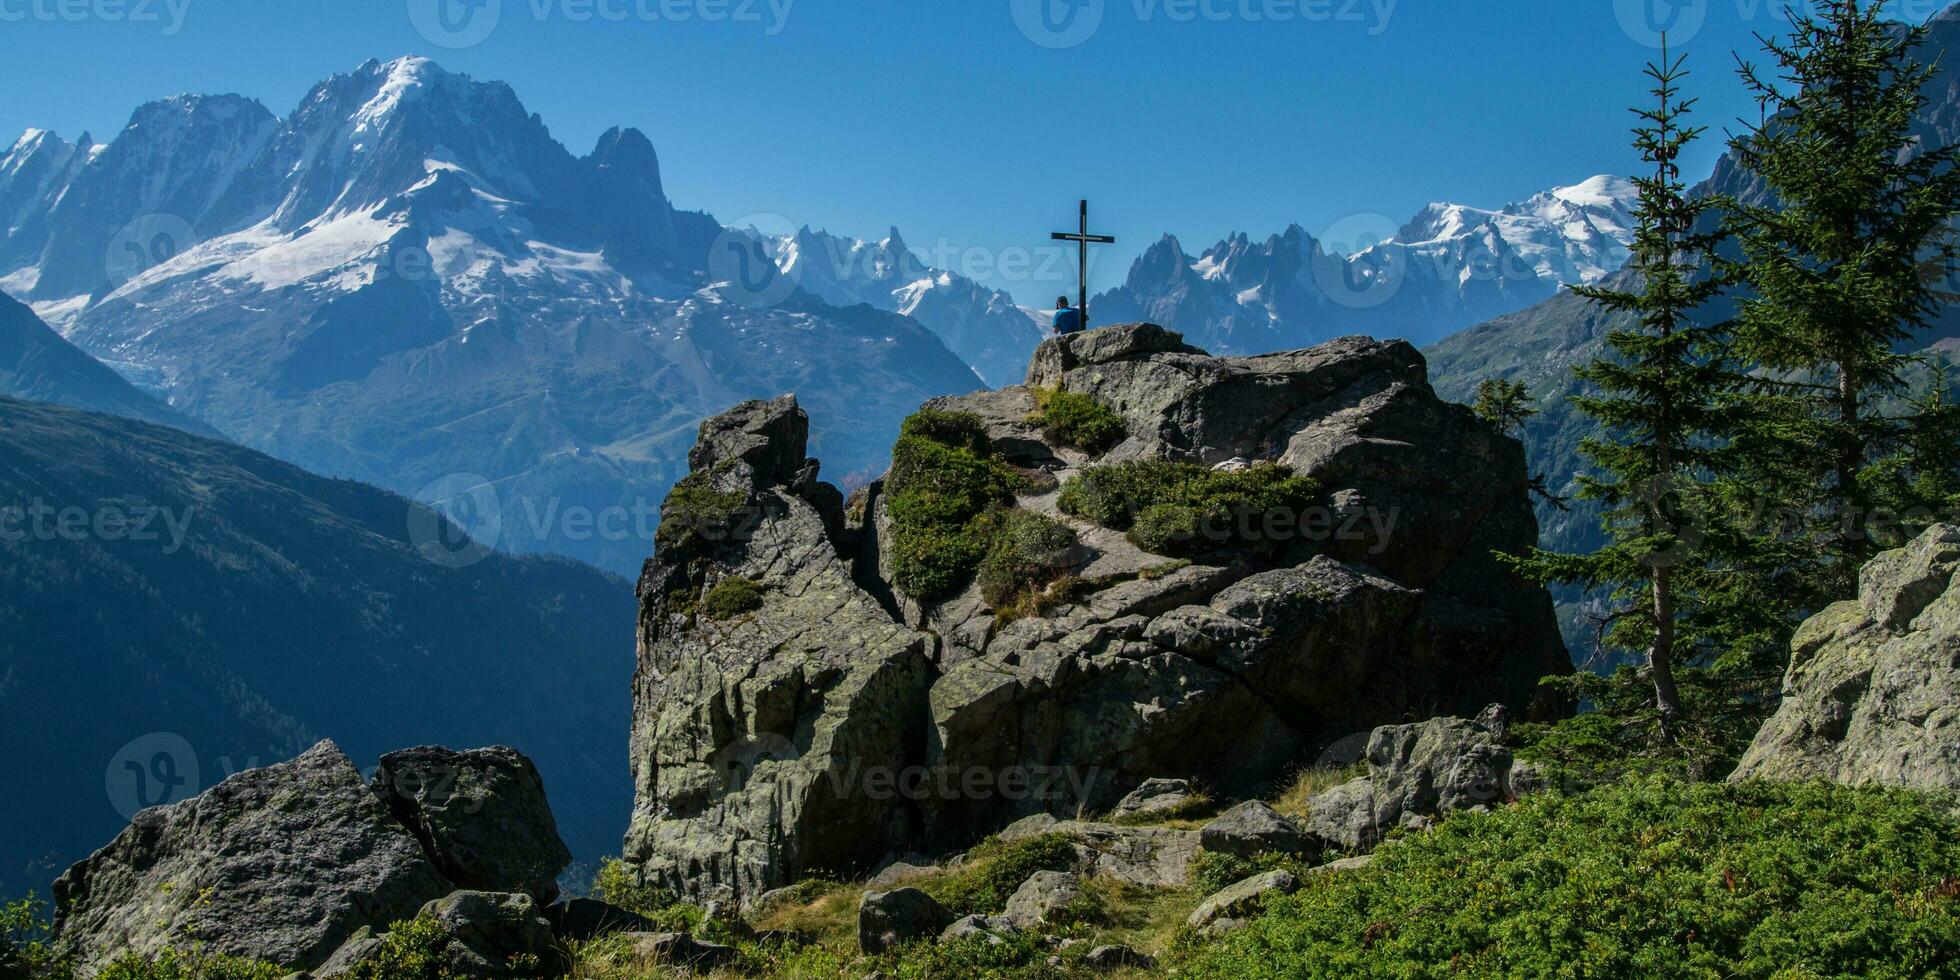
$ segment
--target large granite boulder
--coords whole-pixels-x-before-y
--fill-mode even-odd
[[[1906,548],[1876,557],[1861,571],[1859,599],[1834,604],[1801,626],[1795,638],[1781,705],[1756,736],[1731,778],[1824,779],[1854,785],[1882,785],[1941,790],[1960,790],[1960,576],[1960,527],[1940,524],[1926,531]]]
[[[1524,788],[1517,784],[1513,755],[1502,739],[1501,712],[1487,711],[1476,720],[1445,716],[1417,724],[1379,727],[1370,734],[1364,756],[1368,774],[1324,792],[1310,801],[1306,832],[1340,848],[1355,850],[1372,847],[1389,830],[1411,817],[1430,818],[1479,806],[1496,806],[1523,794]]]
[[[142,811],[115,840],[71,868],[54,884],[56,943],[89,975],[125,951],[148,955],[196,942],[209,951],[260,959],[295,969],[319,967],[361,928],[381,930],[451,890],[415,840],[365,784],[353,763],[331,742],[322,742],[290,762],[240,772],[192,799]]]
[[[516,750],[501,746],[464,751],[422,746],[383,755],[371,785],[396,818],[416,836],[443,876],[462,888],[491,892],[521,892],[533,896],[542,906],[557,897],[557,878],[571,863],[571,853],[560,837],[536,766]]]
[[[887,892],[867,892],[861,897],[858,920],[858,937],[861,951],[870,954],[883,953],[912,940],[936,937],[954,923],[954,916],[932,897],[915,888],[902,888]]]
[[[919,757],[923,742],[930,639],[902,624],[854,580],[852,566],[840,557],[843,495],[815,480],[816,464],[804,458],[809,421],[792,399],[750,404],[702,425],[702,441],[691,458],[714,495],[705,499],[743,516],[717,524],[732,533],[657,553],[643,571],[631,755],[637,795],[623,853],[648,881],[699,898],[745,903],[811,873],[850,875],[869,871],[912,835],[912,816],[881,785]],[[738,579],[751,583],[761,599],[739,617],[717,620],[701,607],[718,584]],[[700,507],[700,498],[669,501],[663,512],[663,531],[682,505]]]
[[[459,891],[427,904],[418,914],[434,922],[449,939],[441,954],[449,975],[459,977],[532,976],[561,965],[556,940],[548,922],[535,900],[529,894],[474,891]]]
[[[1561,709],[1536,701],[1540,677],[1571,670],[1546,591],[1504,570],[1492,552],[1523,552],[1537,541],[1522,447],[1430,390],[1421,355],[1406,343],[1349,338],[1308,350],[1248,358],[1211,358],[1162,328],[1140,323],[1055,340],[1035,354],[1029,385],[1090,394],[1122,417],[1128,438],[1099,458],[1056,443],[1027,419],[1037,400],[1027,388],[935,400],[930,407],[975,415],[1006,462],[1052,473],[1018,498],[1017,506],[1066,522],[1081,542],[1067,557],[1075,589],[1040,615],[1009,622],[974,588],[941,603],[918,603],[891,587],[890,504],[875,481],[841,517],[829,510],[839,495],[815,481],[792,404],[757,402],[705,427],[692,481],[745,501],[754,532],[654,556],[642,578],[641,656],[633,752],[640,791],[626,852],[653,879],[700,898],[731,894],[744,901],[807,872],[868,872],[882,854],[954,852],[1028,814],[1106,812],[1148,779],[1199,779],[1222,797],[1255,797],[1345,733],[1506,703],[1520,711]],[[1218,558],[1183,564],[1142,550],[1120,533],[1059,513],[1056,488],[1095,463],[1147,457],[1229,467],[1272,462],[1315,480],[1324,506],[1298,517],[1276,558]],[[720,623],[686,612],[722,576],[742,576],[762,586],[760,609]]]

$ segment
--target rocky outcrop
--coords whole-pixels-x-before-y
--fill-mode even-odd
[[[1389,830],[1412,818],[1432,818],[1456,811],[1505,803],[1526,792],[1522,771],[1503,742],[1500,711],[1489,711],[1475,720],[1446,717],[1412,725],[1385,726],[1371,732],[1364,755],[1368,774],[1326,791],[1310,801],[1305,831],[1336,847],[1352,850],[1371,848]]]
[[[197,943],[209,951],[259,959],[297,969],[317,968],[361,928],[381,930],[451,890],[415,840],[365,784],[352,762],[332,742],[322,742],[292,761],[238,773],[190,800],[140,811],[124,833],[61,876],[54,886],[57,942],[88,976],[124,952],[151,955]]]
[[[383,755],[372,786],[400,823],[412,830],[443,876],[460,887],[489,892],[523,892],[543,904],[549,904],[558,894],[557,878],[571,863],[571,853],[559,835],[540,775],[531,761],[513,749],[501,746],[464,751],[424,746]]]
[[[1834,604],[1805,623],[1796,634],[1780,707],[1759,732],[1731,778],[1738,780],[1757,778],[1785,780],[1824,779],[1854,785],[1883,785],[1942,790],[1960,788],[1960,641],[1960,526],[1940,525],[1929,529],[1906,548],[1878,556],[1862,570],[1858,599]]]
[[[1206,851],[1250,858],[1266,853],[1299,854],[1318,851],[1320,843],[1263,801],[1251,800],[1232,808],[1206,824],[1200,831],[1200,845]]]
[[[844,551],[843,497],[816,479],[817,463],[804,455],[809,421],[792,398],[750,403],[702,425],[700,442],[690,457],[698,485],[677,490],[663,511],[662,534],[676,543],[649,561],[640,582],[639,662],[634,681],[635,720],[630,754],[638,795],[623,854],[652,882],[702,898],[752,900],[809,872],[866,872],[915,833],[916,820],[890,791],[891,779],[923,755],[930,638],[904,626],[855,582]],[[719,621],[699,609],[716,585],[735,578],[753,583],[761,594],[756,609]],[[685,539],[667,534],[682,521],[714,532]]]
[[[1036,353],[1028,384],[1088,394],[1121,416],[1128,437],[1098,459],[1056,442],[1028,418],[1037,401],[1028,387],[939,400],[930,407],[976,415],[1005,462],[1056,477],[1032,480],[1017,506],[1066,522],[1081,542],[1067,557],[1076,588],[1039,616],[1008,622],[975,589],[936,604],[917,603],[893,589],[889,502],[876,482],[842,516],[838,493],[815,481],[794,402],[753,403],[704,426],[690,482],[743,503],[748,532],[658,552],[644,571],[633,755],[639,795],[625,853],[653,880],[693,895],[748,901],[803,874],[868,872],[886,855],[956,851],[1026,815],[1107,811],[1148,779],[1202,779],[1223,798],[1252,796],[1345,733],[1503,703],[1529,710],[1541,676],[1570,670],[1545,591],[1509,575],[1491,554],[1527,550],[1537,538],[1521,447],[1429,390],[1421,356],[1405,343],[1348,338],[1308,350],[1248,358],[1214,358],[1145,323],[1053,340]],[[1056,488],[1093,463],[1161,457],[1225,468],[1273,462],[1318,482],[1321,504],[1268,525],[1277,557],[1216,557],[1183,564],[1142,550],[1119,533],[1059,513]],[[689,610],[728,576],[760,584],[759,609],[718,622]],[[692,512],[669,501],[669,520]]]
[[[1189,804],[1195,798],[1191,782],[1185,779],[1153,779],[1146,780],[1123,798],[1111,812],[1112,819],[1139,819],[1161,814],[1172,813]]]

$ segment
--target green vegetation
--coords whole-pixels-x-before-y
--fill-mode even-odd
[[[1314,880],[1297,895],[1272,902],[1264,919],[1193,959],[1185,973],[1198,977],[1575,977],[1644,976],[1773,978],[1826,977],[1960,977],[1960,831],[1949,802],[1906,793],[1799,784],[1690,785],[1658,778],[1638,780],[1579,796],[1538,795],[1485,816],[1463,814],[1380,850],[1370,868]]]
[[[927,409],[906,420],[894,450],[894,462],[888,484],[896,588],[917,600],[932,601],[954,596],[978,573],[989,603],[1000,604],[1047,584],[1067,570],[1057,559],[1075,545],[1074,533],[1058,522],[1013,508],[1015,494],[1030,484],[995,455],[977,416]]]
[[[23,899],[0,905],[0,978],[61,977],[72,973],[71,965],[53,951],[50,941],[50,924],[45,917],[46,903],[30,895]]]
[[[1143,460],[1090,468],[1064,486],[1058,504],[1063,511],[1112,529],[1126,531],[1133,544],[1153,553],[1185,558],[1223,551],[1247,552],[1272,557],[1303,537],[1299,523],[1320,494],[1317,484],[1279,465],[1261,464],[1236,472],[1216,471],[1194,464],[1157,460]]]
[[[690,473],[675,485],[662,507],[662,519],[655,536],[655,546],[677,564],[705,555],[721,542],[727,541],[737,530],[742,511],[748,503],[748,495],[742,492],[717,490],[713,484],[714,477],[725,471],[725,463],[708,472]]]
[[[665,889],[645,883],[635,869],[618,858],[607,858],[601,865],[593,883],[593,895],[603,901],[646,918],[663,929],[674,931],[690,931],[696,929],[705,917],[702,909],[690,903],[684,902]]]
[[[1579,449],[1598,473],[1580,477],[1580,497],[1600,504],[1609,543],[1590,554],[1534,553],[1514,566],[1539,581],[1604,589],[1620,611],[1605,639],[1617,649],[1642,652],[1652,689],[1660,741],[1673,741],[1684,714],[1675,674],[1677,660],[1714,660],[1734,643],[1733,590],[1722,587],[1732,569],[1732,537],[1698,524],[1714,482],[1732,469],[1733,456],[1723,450],[1741,377],[1729,357],[1726,327],[1698,324],[1697,313],[1728,285],[1721,277],[1693,273],[1714,266],[1720,232],[1700,230],[1717,206],[1711,198],[1690,198],[1678,159],[1703,131],[1684,123],[1695,102],[1681,99],[1682,62],[1663,52],[1661,62],[1647,66],[1656,105],[1641,112],[1634,145],[1655,171],[1634,181],[1640,190],[1631,268],[1640,276],[1640,291],[1580,286],[1575,291],[1611,311],[1627,314],[1636,322],[1605,337],[1609,353],[1574,371],[1594,392],[1573,402],[1600,425],[1602,435],[1585,440]]]
[[[763,606],[763,592],[760,586],[752,580],[738,576],[725,576],[709,589],[701,602],[701,611],[714,621],[726,621],[759,609]]]
[[[348,980],[448,980],[452,976],[446,965],[446,949],[451,939],[439,922],[431,916],[419,916],[414,919],[395,922],[381,938],[379,949],[373,957],[355,967],[348,975]]]
[[[922,884],[921,888],[957,915],[998,913],[1021,884],[1036,872],[1069,870],[1076,861],[1073,839],[1065,835],[1048,834],[1034,836],[1010,843],[990,838],[969,851],[966,862],[950,874]]]
[[[1477,416],[1488,423],[1500,433],[1508,435],[1519,429],[1532,417],[1540,412],[1532,404],[1528,388],[1524,383],[1500,378],[1487,378],[1478,384],[1472,409]]]
[[[1049,440],[1093,454],[1100,454],[1120,443],[1127,433],[1123,420],[1114,411],[1091,396],[1064,390],[1037,387],[1030,390],[1038,409],[1029,419],[1030,424],[1039,426]]]
[[[277,980],[290,972],[268,963],[225,955],[198,951],[165,950],[152,958],[130,953],[118,958],[97,974],[97,980]],[[415,980],[422,975],[395,974],[381,975],[356,973],[351,980]],[[426,974],[433,980],[435,974]]]
[[[999,606],[1010,603],[1023,594],[1041,589],[1057,579],[1075,564],[1074,551],[1079,541],[1071,528],[1046,516],[1023,510],[997,510],[987,512],[975,525],[975,530],[987,543],[987,551],[979,566],[977,579],[983,597],[990,605]]]

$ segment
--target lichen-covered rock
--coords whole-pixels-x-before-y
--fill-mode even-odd
[[[1004,916],[991,917],[978,914],[970,914],[955,921],[940,933],[939,940],[945,942],[979,938],[996,945],[1003,942],[1002,936],[1015,934],[1021,931],[1015,922]]]
[[[691,896],[746,902],[809,873],[850,875],[867,871],[911,836],[910,816],[877,788],[918,756],[923,735],[929,639],[903,626],[853,579],[852,567],[840,557],[841,495],[821,492],[812,462],[792,469],[789,460],[803,458],[808,421],[791,400],[745,405],[730,418],[709,419],[695,459],[742,514],[733,533],[701,553],[654,556],[642,576],[639,650],[631,756],[638,798],[623,852],[649,881]],[[713,621],[693,608],[714,581],[737,575],[761,587],[761,607],[730,621]]]
[[[695,972],[710,972],[727,966],[735,960],[739,952],[732,946],[701,941],[684,932],[625,933],[624,936],[638,956],[661,963],[685,968]]]
[[[792,404],[756,402],[705,428],[690,500],[742,508],[746,532],[654,556],[641,580],[641,643],[633,753],[640,793],[625,853],[654,880],[697,897],[751,898],[809,872],[868,875],[886,854],[955,852],[1025,816],[1107,811],[1148,779],[1201,779],[1221,796],[1254,797],[1340,734],[1442,714],[1471,714],[1493,700],[1530,708],[1542,676],[1570,670],[1546,591],[1505,571],[1492,552],[1523,552],[1537,541],[1521,447],[1429,389],[1421,356],[1405,343],[1348,338],[1308,350],[1248,358],[1212,358],[1159,327],[1129,324],[1053,341],[1035,355],[1028,382],[1089,395],[1121,416],[1128,438],[1099,458],[1050,441],[1028,418],[1035,396],[1025,388],[935,400],[931,408],[973,414],[1006,462],[1054,474],[1032,479],[1016,506],[1067,524],[1076,536],[1067,594],[1024,619],[1002,614],[976,588],[932,604],[895,590],[891,501],[877,482],[845,507],[815,481]],[[1121,533],[1060,512],[1058,488],[1093,463],[1154,458],[1225,466],[1282,465],[1322,487],[1322,505],[1274,525],[1272,549],[1184,562],[1147,552]],[[761,584],[762,608],[725,624],[689,614],[694,599],[728,574]],[[1184,837],[1166,861],[1133,853],[1104,862],[1122,872],[1159,879],[1183,873]]]
[[[1111,812],[1110,817],[1117,819],[1132,819],[1173,812],[1184,806],[1194,798],[1194,792],[1188,779],[1149,779],[1125,796]]]
[[[383,754],[371,785],[396,818],[414,834],[444,877],[463,888],[489,892],[522,892],[533,896],[541,905],[550,903],[558,893],[556,878],[571,864],[571,852],[559,836],[539,772],[531,761],[513,748],[501,746],[463,751],[437,747],[421,747]]]
[[[1050,918],[1082,899],[1083,895],[1081,879],[1075,873],[1054,871],[1038,871],[1023,882],[1009,899],[1002,917],[1025,929],[1048,923]]]
[[[954,916],[938,902],[924,892],[914,888],[901,888],[886,892],[867,892],[861,897],[858,916],[858,938],[861,951],[870,954],[882,953],[911,940],[939,935],[953,922]]]
[[[1486,712],[1480,721],[1446,717],[1410,725],[1385,726],[1372,731],[1365,753],[1368,774],[1317,795],[1310,803],[1306,832],[1345,849],[1371,848],[1386,831],[1401,824],[1406,816],[1430,817],[1500,803],[1519,795],[1513,780],[1513,755],[1490,726],[1503,716],[1501,712]]]
[[[1298,877],[1288,871],[1276,869],[1253,876],[1225,888],[1205,899],[1187,919],[1187,924],[1194,929],[1203,929],[1217,920],[1228,918],[1243,918],[1260,908],[1269,897],[1290,894],[1301,886]]]
[[[1009,843],[1039,835],[1054,834],[1075,841],[1079,869],[1086,877],[1106,877],[1117,882],[1144,888],[1179,888],[1189,883],[1190,864],[1200,851],[1199,832],[1161,827],[1135,827],[1104,823],[1060,820],[1041,812],[1017,821],[1001,831],[999,837]]]
[[[57,944],[89,975],[123,952],[151,955],[195,941],[208,951],[261,959],[294,969],[318,968],[363,926],[381,930],[450,890],[417,843],[366,785],[352,762],[332,742],[322,742],[289,762],[243,771],[191,799],[142,811],[115,840],[71,868],[54,884]]]
[[[1203,850],[1251,858],[1263,853],[1299,854],[1319,851],[1320,841],[1306,833],[1263,801],[1251,800],[1238,805],[1215,818],[1200,829],[1200,843]]]
[[[1859,599],[1833,604],[1798,630],[1779,708],[1760,730],[1731,778],[1824,779],[1854,785],[1887,785],[1933,790],[1960,790],[1960,575],[1960,526],[1938,525],[1927,530],[1906,548],[1875,557],[1861,572]]]

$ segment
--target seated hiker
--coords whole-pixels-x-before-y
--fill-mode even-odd
[[[1059,336],[1081,332],[1087,327],[1080,309],[1072,308],[1067,297],[1063,296],[1057,300],[1057,311],[1053,320],[1054,333]]]

